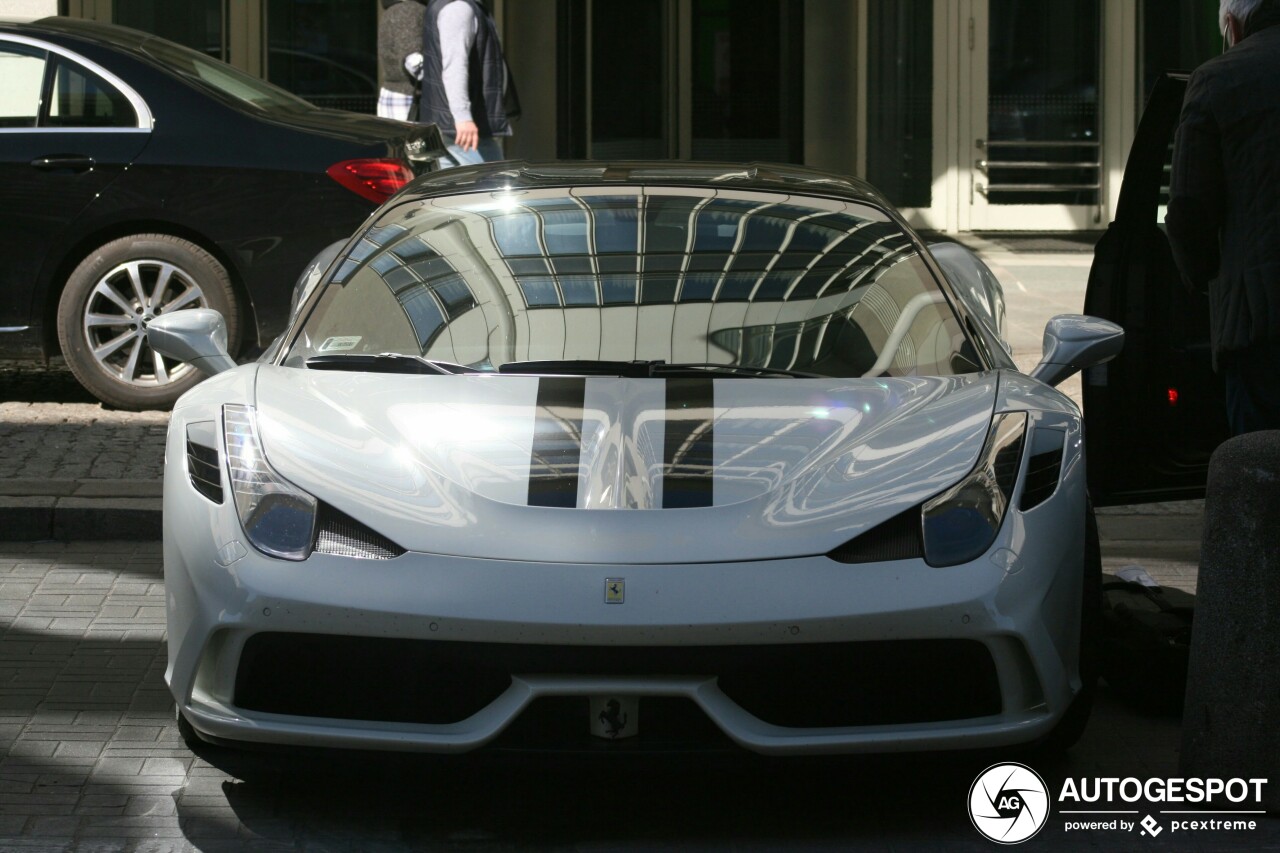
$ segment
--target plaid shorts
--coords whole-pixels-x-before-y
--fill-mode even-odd
[[[377,104],[377,116],[406,121],[413,101],[412,95],[398,93],[382,88],[380,92]]]

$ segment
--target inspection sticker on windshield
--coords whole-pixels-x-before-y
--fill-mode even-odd
[[[318,351],[322,353],[331,352],[339,352],[348,351],[354,349],[362,339],[362,336],[337,336],[335,337],[330,337],[323,342]]]

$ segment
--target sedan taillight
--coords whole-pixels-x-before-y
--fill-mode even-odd
[[[377,204],[381,204],[409,183],[414,177],[413,171],[402,160],[389,158],[347,160],[334,164],[326,170],[327,174],[344,187]]]

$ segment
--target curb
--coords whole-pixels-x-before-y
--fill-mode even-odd
[[[10,480],[0,483],[0,541],[35,541],[52,539],[62,541],[104,540],[148,541],[161,539],[162,484],[158,481],[102,480]]]

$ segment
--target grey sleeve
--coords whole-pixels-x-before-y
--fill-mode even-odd
[[[469,91],[469,57],[476,38],[478,22],[470,4],[465,2],[452,2],[444,5],[438,14],[437,23],[440,38],[442,61],[442,77],[445,91],[455,123],[473,121]]]

